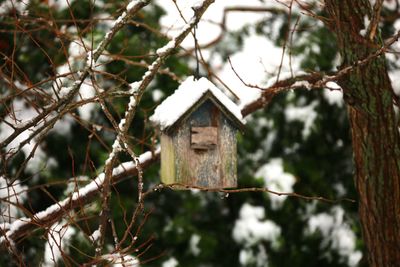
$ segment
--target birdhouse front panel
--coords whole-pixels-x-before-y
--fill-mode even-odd
[[[162,133],[161,140],[161,174],[162,182],[168,184],[177,183],[192,186],[196,186],[210,188],[222,188],[237,187],[237,181],[236,168],[237,162],[236,127],[234,126],[221,109],[220,104],[214,98],[205,96],[203,103],[201,100],[195,108],[181,121],[172,130]]]
[[[228,188],[237,186],[237,144],[236,134],[238,129],[242,129],[245,122],[242,116],[240,108],[212,83],[206,78],[195,79],[189,76],[175,92],[163,101],[155,110],[150,119],[161,131],[161,181],[166,184],[182,184],[183,188],[187,186],[196,186],[204,188]]]

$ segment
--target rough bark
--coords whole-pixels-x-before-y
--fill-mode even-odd
[[[368,263],[373,267],[383,267],[399,266],[400,262],[400,145],[399,130],[396,123],[396,116],[393,105],[395,97],[388,74],[384,55],[371,60],[367,65],[355,68],[352,72],[342,78],[339,82],[343,89],[351,127],[355,166],[355,184],[359,197],[359,212],[365,246],[366,246]],[[339,49],[342,59],[342,67],[350,66],[373,53],[383,45],[378,31],[374,32],[374,27],[365,27],[364,22],[374,17],[373,8],[368,0],[325,0],[326,10],[331,20],[331,29],[335,32]]]

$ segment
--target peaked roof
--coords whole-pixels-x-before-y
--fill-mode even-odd
[[[154,114],[149,118],[152,122],[160,126],[160,130],[166,130],[171,127],[176,123],[194,106],[204,99],[205,95],[209,95],[216,100],[217,105],[226,115],[239,124],[244,124],[245,120],[242,116],[240,108],[212,83],[207,79],[203,77],[196,81],[193,76],[189,76],[178,88],[172,95],[167,98],[155,109]]]

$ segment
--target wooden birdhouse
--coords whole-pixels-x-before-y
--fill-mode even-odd
[[[158,125],[161,131],[161,181],[166,184],[182,184],[186,186],[197,186],[205,188],[231,188],[237,186],[237,130],[243,128],[244,122],[239,107],[233,102],[220,90],[205,77],[195,81],[193,77],[188,77],[179,87],[176,91],[159,105],[150,119],[154,124]]]

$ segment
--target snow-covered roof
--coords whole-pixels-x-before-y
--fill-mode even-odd
[[[201,78],[197,81],[193,76],[189,76],[178,88],[172,95],[167,98],[156,108],[154,114],[149,118],[152,122],[160,126],[160,130],[164,130],[172,126],[207,93],[211,93],[220,104],[222,104],[228,113],[244,125],[245,122],[240,109],[232,100],[206,78]]]

